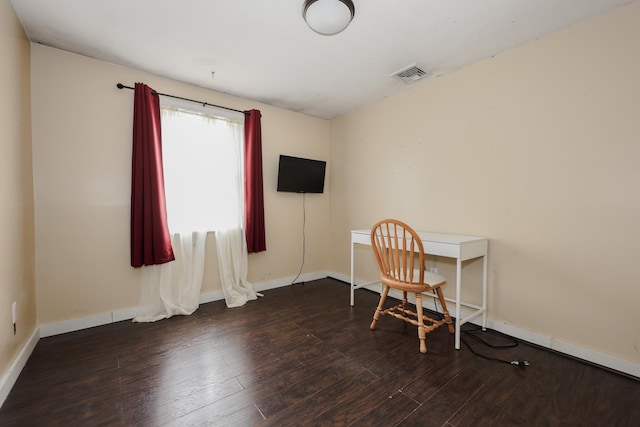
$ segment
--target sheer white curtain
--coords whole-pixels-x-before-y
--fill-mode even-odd
[[[152,321],[178,314],[191,314],[198,306],[204,268],[206,231],[215,232],[222,288],[228,308],[239,306],[258,296],[247,279],[247,252],[244,231],[243,142],[243,115],[224,113],[212,117],[210,108],[200,108],[173,101],[166,103],[164,99],[161,111],[163,146],[163,160],[168,221],[176,258],[175,262],[144,268],[140,302],[140,315],[135,321]]]
[[[236,197],[228,198],[230,202],[236,205],[230,208],[236,214],[227,222],[216,227],[215,236],[222,289],[224,294],[227,307],[236,307],[244,305],[247,301],[257,299],[261,294],[255,292],[251,283],[247,280],[248,272],[248,257],[244,225],[244,187],[243,154],[244,136],[243,125],[230,126],[233,137],[233,164],[238,165],[237,173],[231,175],[235,182],[230,182],[228,186],[240,189],[236,193]]]
[[[191,315],[199,306],[199,301],[204,269],[204,260],[206,232],[200,231],[189,233],[176,233],[172,235],[172,244],[176,261],[163,264],[142,267],[142,276],[141,291],[138,311],[138,315],[133,322],[151,322],[177,315]]]

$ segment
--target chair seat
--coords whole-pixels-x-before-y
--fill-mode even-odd
[[[424,274],[424,282],[430,286],[435,286],[443,284],[446,282],[446,278],[443,276],[439,274],[433,273],[429,271],[425,271]],[[420,276],[415,276],[418,277]]]
[[[424,284],[430,287],[435,288],[444,285],[446,282],[446,277],[439,274],[433,273],[429,271],[425,270],[423,280]],[[410,291],[421,291],[415,288],[422,285],[419,281],[420,269],[413,269],[413,282],[406,281],[406,285],[400,282],[396,282],[396,286],[399,288],[403,288]]]

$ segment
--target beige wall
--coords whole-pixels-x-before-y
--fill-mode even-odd
[[[640,363],[640,249],[640,2],[449,75],[423,84],[407,92],[331,122],[331,209],[332,247],[330,269],[347,275],[349,271],[349,229],[367,228],[382,217],[399,217],[420,229],[486,236],[490,238],[489,317],[497,322],[628,361]],[[371,275],[370,265],[360,260],[358,275]]]
[[[278,155],[282,153],[321,159],[329,158],[329,122],[219,93],[47,47],[33,44],[32,49],[33,140],[36,229],[36,267],[38,312],[40,324],[70,320],[137,306],[141,271],[131,268],[129,262],[129,222],[133,91],[116,89],[117,82],[131,86],[138,81],[146,83],[158,91],[239,109],[258,108],[262,113],[263,154],[267,251],[249,256],[249,280],[258,283],[295,276],[300,267],[302,236],[302,199],[301,195],[276,193]],[[307,196],[307,257],[303,274],[325,270],[328,263],[329,194]],[[203,293],[220,290],[215,243],[209,238]]]
[[[30,87],[30,45],[9,2],[0,0],[0,120],[0,232],[1,236],[0,243],[0,381],[33,332],[37,323],[35,304],[34,253],[33,195],[31,148]],[[17,301],[17,334],[13,335],[11,305]]]

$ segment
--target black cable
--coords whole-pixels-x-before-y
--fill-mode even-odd
[[[306,248],[306,237],[305,233],[306,223],[306,218],[305,193],[302,193],[303,197],[303,205],[302,203],[303,211],[303,219],[302,234],[303,238],[302,247],[302,261],[300,269],[297,275],[293,280],[291,284],[291,285],[295,284],[295,282],[299,277],[303,269],[304,264],[305,260]]]
[[[511,343],[499,345],[489,343],[474,333],[481,330],[479,326],[473,329],[461,330],[461,340],[472,353],[477,356],[494,362],[505,363],[522,367],[529,366],[529,362],[527,360],[515,359],[511,361],[494,357],[479,353],[478,351],[474,350],[464,337],[468,336],[480,342],[487,347],[495,349],[503,349],[514,348],[519,345],[518,341],[514,338],[503,335],[500,335],[512,342]]]
[[[517,359],[512,361],[493,357],[482,354],[473,349],[468,342],[464,339],[464,335],[467,335],[472,338],[490,348],[497,349],[516,348],[520,344],[516,339],[504,335],[500,335],[511,341],[511,343],[502,345],[491,344],[473,333],[482,330],[478,325],[473,329],[461,330],[461,334],[460,339],[473,354],[484,359],[492,361],[514,365],[522,367],[529,366],[529,361]],[[443,316],[443,314],[439,312],[435,292],[433,295],[435,312]]]
[[[518,341],[513,338],[508,336],[502,335],[501,336],[512,342],[510,344],[506,344],[500,345],[492,344],[486,341],[473,333],[480,331],[481,329],[478,325],[474,328],[461,331],[478,341],[491,348],[498,349],[510,348],[514,348],[519,345]]]

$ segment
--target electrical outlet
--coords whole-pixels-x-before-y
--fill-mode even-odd
[[[431,267],[430,269],[430,273],[431,272],[435,274],[438,274],[438,269],[435,267]]]

